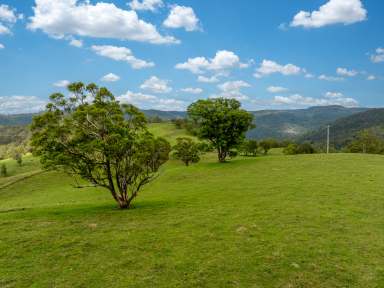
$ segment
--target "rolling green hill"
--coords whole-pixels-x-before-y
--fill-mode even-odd
[[[108,192],[94,188],[75,189],[73,180],[57,172],[48,172],[24,179],[0,191],[0,287],[255,287],[359,287],[384,287],[384,248],[383,211],[384,160],[383,156],[336,154],[331,155],[277,156],[239,159],[220,165],[209,155],[199,164],[187,168],[178,162],[172,161],[167,164],[156,181],[147,186],[135,203],[135,209],[124,211],[117,210]]]
[[[195,138],[187,133],[187,131],[183,129],[177,129],[173,123],[170,123],[167,122],[163,123],[153,123],[149,124],[149,128],[148,126],[150,132],[158,137],[162,137],[168,140],[171,144],[172,145],[176,144],[176,139],[179,137],[186,137]]]
[[[176,160],[171,160],[161,169],[159,177],[145,188],[135,202],[133,210],[119,211],[107,190],[88,186],[80,188],[74,179],[57,171],[42,172],[37,159],[30,156],[24,157],[23,167],[19,167],[14,160],[2,160],[8,167],[9,176],[0,180],[0,287],[255,287],[382,287],[384,283],[384,232],[382,228],[384,216],[384,195],[381,191],[384,184],[384,157],[375,155],[344,154],[284,156],[278,150],[270,155],[253,158],[237,158],[225,164],[218,164],[214,154],[206,154],[200,163],[189,167]],[[171,142],[186,133],[167,123],[149,125],[154,134],[167,138]]]
[[[365,129],[375,128],[382,129],[384,128],[384,109],[370,109],[370,110],[339,119],[332,123],[329,123],[331,127],[330,139],[331,144],[337,148],[343,147],[356,136],[357,133]],[[325,144],[326,134],[326,127],[323,127],[313,132],[308,134],[301,138],[301,141],[307,141],[315,143]]]
[[[248,137],[258,139],[272,138],[280,140],[287,139],[296,139],[305,134],[313,130],[316,130],[325,125],[338,119],[368,110],[365,108],[347,108],[340,106],[326,106],[324,107],[312,107],[307,109],[287,110],[269,110],[252,112],[255,118],[256,128],[248,133]]]

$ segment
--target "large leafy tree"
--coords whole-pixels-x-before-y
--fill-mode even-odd
[[[216,98],[217,99],[199,100],[188,107],[188,115],[191,120],[198,127],[197,131],[199,138],[209,140],[213,146],[217,151],[219,161],[224,163],[231,150],[241,144],[245,137],[245,133],[252,127],[253,115],[242,109],[240,102],[234,99]]]
[[[79,82],[68,85],[71,96],[67,97],[59,93],[51,95],[51,101],[47,106],[47,110],[42,114],[34,118],[31,128],[32,132],[31,143],[35,154],[39,155],[42,163],[47,168],[58,168],[72,174],[77,175],[93,184],[108,189],[121,209],[130,208],[132,202],[138,194],[141,188],[155,177],[161,165],[168,160],[171,148],[169,143],[161,138],[156,138],[147,131],[145,117],[138,109],[131,105],[121,105],[106,88],[100,88],[93,84],[85,85]]]

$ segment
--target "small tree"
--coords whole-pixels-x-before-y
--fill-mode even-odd
[[[293,155],[297,154],[298,145],[295,143],[291,143],[289,144],[283,149],[283,153],[286,155]]]
[[[22,155],[21,153],[16,153],[14,156],[14,161],[15,159],[17,163],[21,168],[23,160]]]
[[[312,154],[316,153],[316,151],[314,147],[309,143],[295,144],[297,143],[292,143],[283,149],[283,153],[287,155],[306,154]]]
[[[259,145],[263,151],[263,154],[266,155],[267,155],[270,149],[272,148],[273,144],[271,141],[272,140],[264,140],[260,142]]]
[[[240,102],[234,99],[216,98],[218,99],[199,100],[188,107],[188,115],[193,123],[193,126],[197,127],[197,134],[199,138],[208,140],[217,151],[218,159],[220,162],[224,162],[229,155],[230,151],[240,145],[243,141],[245,137],[245,133],[252,127],[253,115],[240,108],[241,106]]]
[[[199,144],[193,141],[191,138],[187,137],[179,137],[181,138],[177,138],[177,144],[172,148],[175,150],[174,155],[177,159],[181,160],[186,166],[188,166],[192,163],[196,163],[200,161],[200,155]]]
[[[132,105],[121,105],[106,88],[100,88],[93,84],[86,86],[80,82],[71,84],[67,87],[72,95],[69,99],[61,94],[54,94],[50,96],[51,102],[47,106],[46,112],[34,118],[31,128],[32,132],[31,144],[34,149],[34,153],[40,156],[40,160],[45,168],[51,168],[62,169],[71,174],[77,175],[95,185],[108,189],[121,209],[130,208],[132,202],[137,196],[142,187],[154,179],[161,165],[169,159],[170,145],[167,141],[161,138],[156,138],[147,131],[145,115]]]
[[[384,152],[384,141],[372,130],[367,129],[367,130],[360,131],[356,136],[354,140],[348,145],[348,151],[352,153],[358,153],[379,154],[383,154]]]
[[[7,168],[5,164],[6,163],[2,163],[0,169],[0,176],[5,177],[7,176]]]
[[[255,140],[245,140],[241,146],[240,148],[240,152],[245,156],[256,156],[257,154],[258,146],[259,146],[257,141]]]

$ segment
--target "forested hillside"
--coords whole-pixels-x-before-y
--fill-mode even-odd
[[[358,132],[366,129],[370,129],[381,130],[384,126],[384,107],[379,109],[371,109],[367,111],[359,113],[346,117],[337,120],[330,124],[330,139],[331,145],[335,146],[336,148],[340,148],[345,145],[354,138]],[[302,137],[300,141],[307,141],[315,143],[325,143],[326,135],[326,126],[319,129]]]

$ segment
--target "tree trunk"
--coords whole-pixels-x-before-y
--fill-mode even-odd
[[[218,159],[220,163],[224,163],[226,159],[227,153],[221,149],[218,149]]]
[[[119,201],[119,208],[122,209],[129,209],[130,207],[130,203],[129,203],[126,201]]]
[[[118,204],[120,209],[130,209],[131,207],[131,205],[132,199],[119,199]]]

